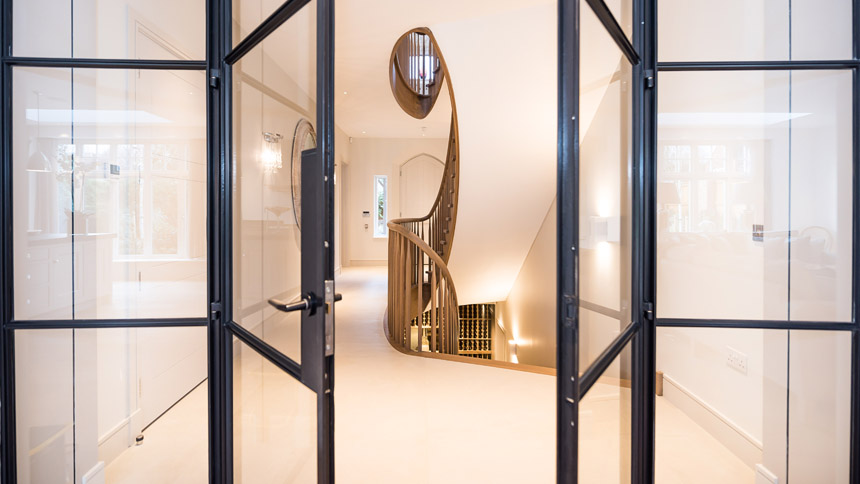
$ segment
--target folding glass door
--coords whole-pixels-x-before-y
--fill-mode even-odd
[[[559,360],[558,364],[559,428],[558,482],[603,483],[632,482],[634,448],[631,442],[642,437],[633,432],[642,419],[642,399],[635,400],[643,385],[642,358],[643,333],[642,328],[648,312],[644,304],[642,273],[633,269],[642,265],[641,233],[644,211],[640,136],[636,129],[639,123],[635,116],[646,83],[635,38],[633,1],[605,2],[598,0],[561,2],[560,77],[559,229]]]
[[[232,4],[232,46],[225,59],[228,119],[232,129],[229,144],[226,227],[229,265],[225,265],[230,296],[225,310],[226,348],[231,367],[225,369],[225,387],[230,399],[232,468],[232,482],[332,482],[334,478],[333,443],[333,328],[335,296],[333,282],[333,6],[331,0],[289,1],[271,11],[260,11],[260,3],[237,0]]]
[[[27,484],[117,482],[140,472],[154,481],[176,480],[175,465],[183,467],[186,482],[207,482],[207,271],[210,261],[206,233],[207,203],[207,107],[205,2],[197,0],[169,1],[154,13],[151,2],[126,0],[97,5],[92,2],[4,0],[2,10],[2,238],[2,336],[2,481]]]
[[[768,1],[758,4],[660,0],[656,147],[656,368],[663,382],[656,421],[656,480],[689,474],[691,466],[714,482],[857,482],[857,328],[858,132],[858,3],[849,1]]]

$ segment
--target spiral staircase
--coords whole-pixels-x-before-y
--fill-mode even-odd
[[[391,55],[389,75],[392,92],[398,104],[406,113],[418,119],[423,119],[431,112],[446,84],[451,106],[451,125],[443,174],[438,193],[428,214],[419,218],[402,218],[389,221],[388,270],[388,311],[385,326],[388,339],[395,348],[404,352],[424,352],[452,355],[458,355],[459,309],[455,285],[447,265],[450,257],[457,217],[459,152],[457,114],[453,91],[444,58],[431,31],[426,28],[416,28],[402,35],[396,43]]]

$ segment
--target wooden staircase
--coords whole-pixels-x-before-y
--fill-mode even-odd
[[[430,351],[457,355],[458,321],[458,307],[455,288],[447,264],[451,253],[456,225],[459,182],[459,150],[457,117],[453,91],[444,58],[431,31],[425,28],[418,28],[405,33],[396,43],[391,55],[390,76],[392,93],[403,111],[421,120],[431,112],[442,90],[443,82],[447,85],[452,108],[451,125],[442,180],[435,201],[428,214],[423,217],[395,219],[389,222],[389,307],[386,327],[390,342],[400,349],[422,351],[421,339],[426,336],[430,343]],[[429,335],[418,325],[417,345],[412,342],[412,321],[422,316],[425,311],[430,311],[430,324]]]

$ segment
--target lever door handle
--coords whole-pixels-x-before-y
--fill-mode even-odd
[[[268,303],[279,311],[285,312],[289,312],[310,309],[312,306],[311,298],[307,296],[304,296],[297,301],[290,303],[286,303],[276,299],[269,299]]]

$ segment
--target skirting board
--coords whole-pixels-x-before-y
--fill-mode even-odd
[[[666,374],[664,374],[664,393],[663,397],[677,407],[739,458],[752,469],[763,460],[762,443],[756,439],[728,418],[692,392]]]
[[[779,481],[776,475],[760,464],[755,465],[756,470],[755,479],[755,484],[779,484]]]
[[[387,266],[388,263],[387,260],[350,260],[350,266],[358,267],[379,266]]]
[[[113,460],[130,447],[134,445],[134,440],[140,430],[142,413],[140,409],[136,409],[132,414],[121,421],[99,438],[98,447],[98,458],[106,464],[110,464]]]
[[[105,467],[105,463],[102,461],[100,461],[84,475],[81,480],[81,484],[106,484]]]

